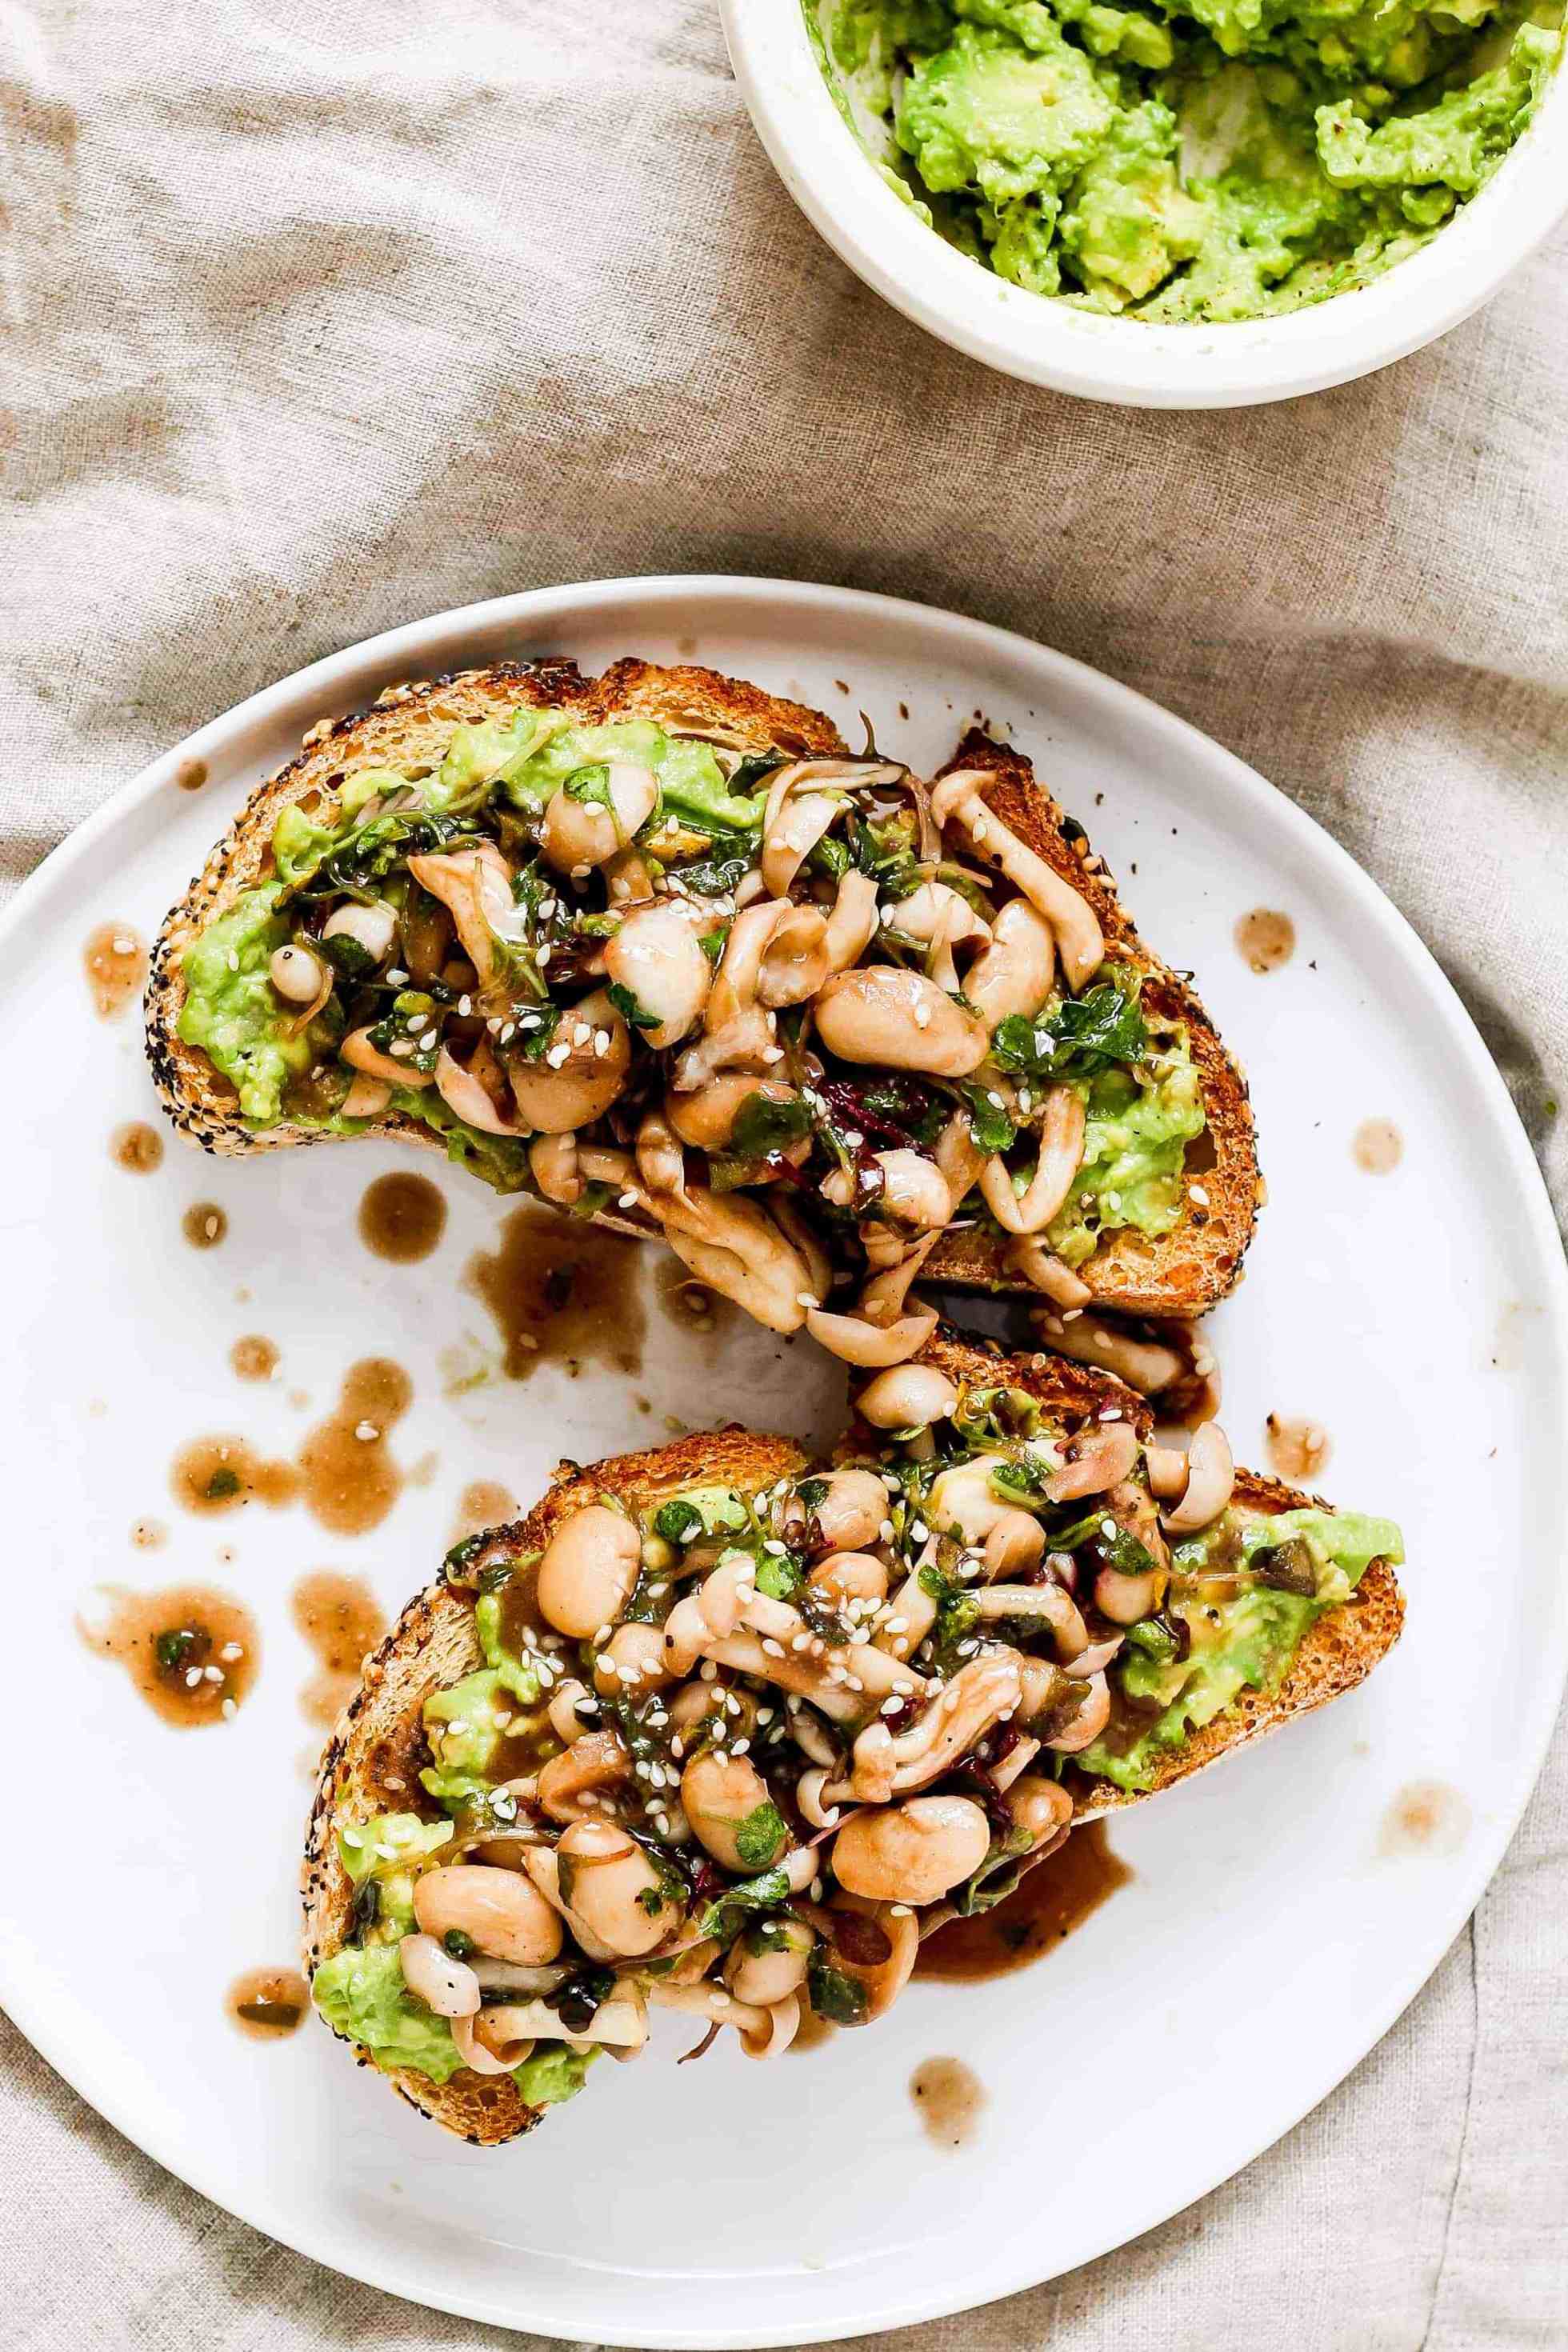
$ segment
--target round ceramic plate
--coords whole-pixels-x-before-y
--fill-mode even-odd
[[[1431,1972],[1494,1869],[1542,1757],[1568,1654],[1564,1271],[1542,1184],[1502,1086],[1433,960],[1348,857],[1262,780],[1176,719],[1058,655],[969,621],[868,595],[772,583],[694,579],[604,583],[516,596],[406,628],[320,664],[218,719],[128,785],[32,879],[0,931],[7,1136],[0,1274],[12,1336],[0,1373],[8,1444],[10,1738],[38,1786],[14,1811],[0,1920],[0,1997],[48,2059],[124,2133],[210,2197],[290,2246],[401,2295],[540,2334],[623,2344],[733,2347],[821,2339],[932,2317],[1043,2280],[1146,2231],[1272,2143],[1363,2055]],[[1237,1454],[1259,1461],[1268,1413],[1318,1423],[1331,1448],[1316,1485],[1405,1523],[1409,1627],[1394,1655],[1353,1696],[1112,1827],[1131,1882],[1034,1968],[976,1988],[917,1983],[884,2024],[763,2067],[722,2048],[679,2074],[660,2056],[615,2074],[501,2152],[470,2150],[422,2122],[315,2025],[262,2047],[227,2021],[225,1993],[243,1969],[292,1959],[310,1728],[300,1708],[311,1662],[289,1606],[300,1576],[326,1568],[366,1580],[389,1612],[437,1570],[464,1487],[487,1479],[530,1501],[552,1466],[730,1417],[826,1435],[842,1392],[826,1361],[745,1328],[696,1335],[659,1308],[651,1253],[615,1308],[630,1369],[545,1360],[521,1383],[500,1369],[498,1332],[464,1269],[495,1245],[506,1206],[438,1161],[370,1144],[216,1164],[171,1139],[160,1169],[130,1173],[110,1155],[111,1130],[154,1112],[133,1009],[99,1019],[82,967],[96,926],[148,936],[245,795],[319,717],[361,707],[387,681],[554,650],[595,669],[622,653],[701,660],[873,725],[883,747],[930,766],[977,711],[1016,738],[1107,854],[1146,937],[1197,982],[1252,1080],[1271,1196],[1241,1292],[1213,1320]],[[414,1397],[384,1445],[407,1479],[371,1535],[333,1537],[300,1504],[195,1517],[173,1499],[170,1465],[188,1442],[223,1433],[279,1461],[334,1411],[351,1364],[378,1355],[405,1368]],[[259,1677],[232,1722],[171,1729],[77,1630],[108,1583],[140,1590],[197,1581],[233,1592],[260,1625]],[[450,1213],[437,1253],[404,1267],[370,1255],[356,1219],[370,1180],[405,1164],[441,1181]],[[921,2061],[962,2057],[986,2094],[976,2128],[959,2148],[929,2138],[907,2087]],[[1260,908],[1291,918],[1295,954],[1259,975],[1237,950],[1237,920]],[[1398,1165],[1369,1173],[1353,1146],[1369,1119],[1398,1131]],[[1184,1991],[1219,1963],[1228,1990],[1194,2037]],[[229,1351],[246,1335],[279,1349],[271,1380],[240,1381]],[[202,1251],[183,1238],[186,1210],[218,1206],[227,1232]],[[1075,2162],[1058,2163],[1061,2115],[1075,2116]],[[142,1520],[169,1529],[160,1550],[132,1543]]]

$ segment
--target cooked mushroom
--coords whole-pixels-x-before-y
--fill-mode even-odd
[[[687,1034],[698,1023],[712,985],[712,971],[688,915],[676,901],[666,900],[631,913],[605,948],[605,967],[611,980],[627,992],[648,1018],[641,1027],[641,1041],[651,1051],[664,1050]]]
[[[590,1125],[607,1111],[622,1089],[631,1060],[628,1025],[605,991],[595,991],[561,1013],[552,1039],[538,1060],[513,1047],[506,1055],[507,1074],[521,1118],[530,1129],[548,1135],[567,1132]]]
[[[844,1060],[957,1078],[971,1075],[985,1057],[990,1043],[984,1025],[923,974],[886,964],[847,971],[829,979],[816,998],[814,1008],[817,1029],[827,1050]]]

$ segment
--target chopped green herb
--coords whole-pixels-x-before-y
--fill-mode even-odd
[[[1065,998],[1052,1010],[1032,1019],[1012,1014],[999,1024],[993,1038],[993,1056],[1004,1067],[1037,1079],[1089,1078],[1119,1065],[1137,1065],[1148,1051],[1148,1034],[1137,994],[1108,980],[1091,988],[1082,998]]]
[[[810,2005],[815,2012],[830,2022],[848,2026],[864,2022],[869,2004],[868,1993],[857,1979],[832,1966],[825,1947],[819,1944],[813,1950],[807,1962],[807,1982]]]
[[[647,1009],[629,988],[617,982],[610,982],[605,992],[611,1003],[632,1028],[647,1030],[659,1026],[659,1016]]]
[[[773,1861],[787,1839],[785,1824],[776,1807],[769,1801],[758,1806],[735,1826],[735,1843],[741,1861],[749,1870],[766,1869]]]
[[[758,1160],[778,1154],[809,1132],[812,1119],[806,1104],[798,1095],[778,1101],[759,1091],[744,1097],[736,1114],[731,1135],[731,1151],[744,1160]]]
[[[772,1868],[752,1878],[733,1884],[705,1909],[699,1926],[700,1937],[730,1941],[747,1913],[773,1909],[786,1900],[791,1891],[787,1874],[781,1868]]]
[[[968,1102],[971,1134],[976,1149],[990,1154],[1005,1153],[1016,1140],[1017,1128],[1006,1110],[991,1100],[989,1091],[979,1087],[965,1088]]]
[[[654,1515],[654,1531],[665,1540],[679,1546],[686,1546],[703,1528],[702,1515],[691,1503],[678,1497],[660,1506]]]

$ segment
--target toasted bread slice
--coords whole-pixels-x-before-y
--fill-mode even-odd
[[[847,748],[826,715],[710,670],[625,659],[589,681],[565,658],[500,666],[388,689],[366,713],[321,724],[294,761],[257,790],[163,925],[153,951],[146,1003],[146,1042],[155,1086],[177,1129],[207,1150],[226,1157],[323,1140],[322,1130],[283,1122],[258,1130],[241,1119],[234,1089],[204,1054],[178,1035],[184,994],[182,955],[190,940],[270,873],[271,830],[287,804],[310,805],[361,769],[389,766],[421,774],[437,766],[455,726],[504,716],[521,707],[565,709],[587,723],[641,716],[671,727],[716,728],[742,749],[833,755]],[[983,796],[1093,907],[1111,951],[1144,976],[1146,1003],[1155,1014],[1186,1023],[1208,1124],[1188,1158],[1201,1185],[1170,1234],[1151,1239],[1130,1228],[1112,1231],[1080,1271],[1097,1305],[1140,1316],[1190,1317],[1216,1303],[1236,1283],[1261,1198],[1252,1118],[1245,1084],[1191,989],[1145,947],[1121,908],[1105,867],[1022,756],[975,730],[964,738],[950,767],[984,768],[994,779]],[[945,1234],[925,1269],[935,1281],[1020,1293],[1029,1286],[1006,1270],[995,1232],[974,1222]],[[420,1121],[391,1109],[360,1131],[415,1142],[446,1155],[442,1138]],[[659,1237],[658,1223],[639,1210],[610,1207],[596,1222],[645,1239]]]
[[[1143,1003],[1154,1015],[1185,1024],[1208,1124],[1187,1157],[1201,1197],[1188,1196],[1181,1221],[1165,1236],[1149,1237],[1131,1227],[1111,1229],[1079,1271],[1096,1303],[1127,1314],[1158,1318],[1192,1318],[1215,1304],[1235,1287],[1262,1200],[1253,1115],[1245,1080],[1189,983],[1150,950],[1127,916],[1103,860],[1092,851],[1082,827],[1060,807],[1023,755],[974,728],[964,738],[943,772],[982,769],[994,779],[981,795],[1016,833],[1089,902],[1100,922],[1109,949],[1143,975]],[[1015,1289],[1024,1286],[999,1271],[994,1235],[973,1225],[946,1234],[927,1264],[934,1279],[969,1286]]]
[[[483,1664],[471,1603],[442,1582],[416,1595],[364,1668],[362,1682],[325,1749],[309,1823],[302,1885],[304,1966],[308,1977],[345,1939],[354,1892],[338,1853],[335,1829],[344,1822],[418,1808],[423,1702]],[[614,1495],[637,1514],[698,1483],[721,1483],[750,1494],[800,1469],[805,1457],[794,1441],[732,1429],[683,1438],[663,1447],[582,1466],[563,1465],[552,1486],[524,1518],[490,1532],[486,1549],[496,1555],[541,1549],[565,1517],[603,1494]],[[495,2145],[534,2127],[545,2111],[527,2105],[510,2075],[485,2077],[462,2070],[443,2085],[412,2069],[386,2074],[394,2087],[415,2106],[474,2145]]]
[[[326,1749],[309,1827],[303,1880],[305,1968],[309,1975],[341,1945],[349,1928],[353,1891],[337,1853],[337,1827],[377,1812],[405,1811],[417,1803],[424,1702],[483,1663],[470,1601],[440,1583],[416,1596],[364,1670],[363,1680]],[[1310,1628],[1287,1674],[1272,1691],[1243,1693],[1231,1707],[1161,1763],[1153,1789],[1128,1793],[1079,1775],[1074,1793],[1076,1819],[1089,1821],[1158,1793],[1277,1726],[1355,1686],[1393,1644],[1403,1620],[1403,1597],[1389,1564],[1374,1560],[1349,1604],[1328,1612]],[[539,1550],[569,1514],[605,1492],[641,1512],[700,1482],[754,1493],[805,1466],[803,1451],[790,1440],[729,1429],[586,1466],[564,1465],[554,1486],[523,1519],[492,1531],[484,1540],[487,1557]],[[1051,1356],[1006,1357],[943,1334],[921,1357],[960,1383],[1003,1381],[1027,1389],[1051,1414],[1075,1428],[1112,1404],[1146,1438],[1152,1419],[1144,1402],[1110,1376]],[[444,2085],[405,2070],[389,2077],[410,2104],[476,2145],[494,2145],[533,2126],[543,2111],[528,2106],[511,2078],[458,2073]],[[1236,1498],[1263,1511],[1298,1507],[1311,1499],[1272,1480],[1243,1473]],[[847,1460],[872,1449],[873,1433],[852,1426],[836,1454]],[[935,1906],[921,1933],[942,1925],[947,1907]]]
[[[1273,1729],[1343,1695],[1362,1682],[1398,1639],[1405,1616],[1405,1598],[1391,1563],[1377,1558],[1365,1570],[1349,1602],[1324,1612],[1309,1629],[1282,1679],[1269,1690],[1244,1689],[1225,1711],[1156,1763],[1151,1789],[1130,1792],[1078,1776],[1074,1811],[1079,1821],[1093,1820],[1160,1793]],[[1146,1439],[1153,1419],[1146,1402],[1116,1379],[1047,1352],[1008,1355],[943,1330],[917,1360],[944,1371],[956,1383],[997,1382],[1024,1388],[1047,1410],[1077,1423],[1113,1402]],[[1237,1471],[1234,1501],[1246,1507],[1269,1513],[1309,1507],[1332,1509],[1321,1499],[1255,1471]],[[840,1459],[872,1449],[873,1432],[853,1426],[837,1450]]]

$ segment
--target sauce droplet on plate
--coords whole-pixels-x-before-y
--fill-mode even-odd
[[[257,1499],[275,1509],[294,1501],[299,1490],[299,1475],[289,1462],[264,1460],[244,1438],[235,1434],[218,1434],[195,1440],[181,1449],[171,1466],[171,1486],[176,1500],[185,1508],[203,1516],[219,1516]]]
[[[113,922],[99,926],[89,934],[83,950],[84,970],[93,1005],[100,1019],[116,1017],[131,1001],[140,995],[148,974],[147,948],[137,933],[127,925]]]
[[[1297,941],[1293,919],[1280,911],[1258,908],[1243,916],[1236,925],[1234,938],[1238,950],[1253,973],[1263,975],[1279,969],[1290,960]]]
[[[279,1361],[279,1350],[276,1343],[263,1335],[244,1335],[234,1342],[229,1356],[231,1368],[237,1377],[247,1381],[263,1381],[270,1379]]]
[[[225,2005],[231,2021],[251,2039],[272,2042],[286,2038],[299,2027],[309,2009],[309,1989],[302,1975],[288,1968],[262,1968],[246,1971],[229,1987]]]
[[[1132,1876],[1131,1870],[1109,1849],[1103,1822],[1094,1822],[1071,1832],[1062,1846],[1026,1874],[1014,1892],[990,1911],[949,1922],[922,1942],[914,1966],[916,1978],[973,1982],[1007,1974],[1032,1963],[1058,1944]]]
[[[253,1681],[259,1656],[258,1631],[249,1612],[232,1596],[210,1588],[183,1585],[139,1594],[114,1587],[107,1596],[111,1604],[108,1617],[95,1626],[78,1619],[78,1629],[89,1648],[124,1665],[136,1688],[163,1721],[183,1729],[226,1720],[238,1709]]]
[[[493,1481],[473,1481],[462,1492],[453,1524],[451,1541],[454,1545],[475,1534],[517,1518],[519,1504],[506,1486]]]
[[[910,2079],[910,2094],[928,2137],[938,2147],[956,2149],[973,2137],[988,2096],[973,2070],[961,2059],[942,2056],[924,2060],[914,2071]]]
[[[151,1173],[161,1165],[163,1156],[163,1140],[157,1129],[145,1122],[132,1120],[117,1128],[110,1136],[110,1156],[117,1166],[127,1172]]]
[[[207,781],[209,772],[207,765],[203,760],[192,758],[183,761],[175,772],[174,781],[177,787],[184,791],[194,792],[202,788]]]
[[[439,1243],[447,1222],[447,1204],[439,1188],[424,1176],[395,1171],[374,1181],[362,1198],[358,1218],[359,1231],[366,1247],[382,1259],[395,1264],[417,1263],[431,1255]]]
[[[1438,1780],[1414,1780],[1397,1791],[1384,1816],[1377,1847],[1381,1856],[1391,1858],[1421,1854],[1442,1856],[1454,1853],[1463,1845],[1471,1820],[1469,1803],[1458,1789]]]
[[[1316,1476],[1327,1463],[1331,1450],[1331,1440],[1321,1425],[1305,1418],[1286,1419],[1270,1413],[1266,1422],[1267,1452],[1276,1476],[1296,1486]]]
[[[136,1549],[161,1549],[168,1540],[168,1529],[164,1523],[153,1517],[142,1517],[133,1523],[131,1531],[131,1541]]]
[[[585,1362],[604,1363],[626,1375],[639,1371],[647,1324],[639,1277],[647,1244],[521,1207],[504,1220],[496,1253],[477,1252],[465,1272],[465,1286],[484,1300],[504,1345],[504,1370],[510,1378],[524,1380],[544,1360],[562,1364],[574,1377]]]
[[[1403,1139],[1397,1127],[1387,1118],[1371,1118],[1359,1125],[1352,1139],[1352,1157],[1357,1167],[1368,1174],[1385,1174],[1392,1171],[1403,1157],[1404,1147]]]
[[[352,1536],[368,1532],[387,1516],[401,1491],[404,1475],[387,1447],[387,1433],[406,1411],[414,1391],[407,1373],[388,1359],[366,1359],[352,1367],[345,1377],[336,1413],[305,1436],[297,1460],[303,1498],[316,1520],[334,1535]]]
[[[301,1576],[290,1594],[291,1615],[296,1627],[316,1658],[318,1670],[303,1686],[300,1701],[307,1719],[326,1728],[334,1722],[354,1690],[364,1657],[377,1647],[386,1630],[385,1618],[366,1580],[326,1570]]]
[[[204,1250],[217,1246],[226,1236],[228,1223],[226,1213],[219,1204],[210,1202],[198,1202],[186,1208],[182,1220],[182,1229],[185,1239],[193,1247]]]

